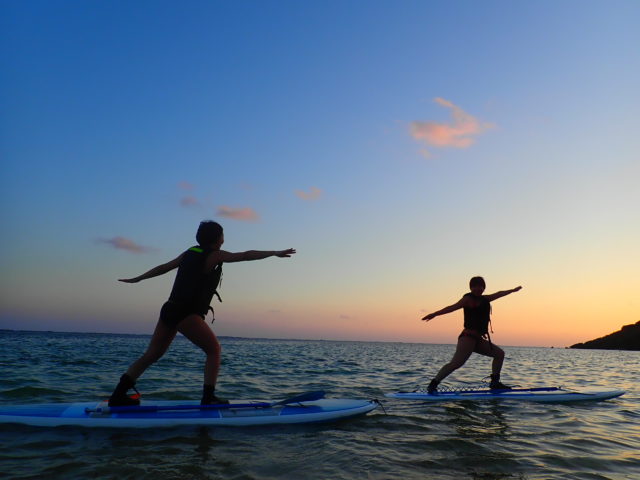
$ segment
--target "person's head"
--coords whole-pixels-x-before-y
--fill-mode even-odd
[[[486,287],[486,286],[485,282],[483,278],[479,276],[477,276],[470,279],[469,285],[471,292],[476,295],[481,295],[484,291]]]
[[[221,225],[213,221],[202,221],[199,226],[196,236],[196,240],[200,246],[208,247],[213,245],[219,248],[224,241],[223,229]]]

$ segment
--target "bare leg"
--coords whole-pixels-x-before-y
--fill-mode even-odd
[[[130,366],[126,373],[122,375],[109,400],[109,406],[139,405],[139,399],[135,398],[131,398],[127,396],[127,391],[135,386],[135,381],[149,366],[162,357],[170,345],[177,332],[176,330],[166,326],[159,320],[148,347],[145,353],[132,364]]]
[[[177,332],[176,330],[169,327],[160,321],[158,321],[155,330],[145,353],[130,366],[126,373],[134,381],[151,365],[162,357],[172,342]]]
[[[499,379],[505,355],[504,351],[496,345],[492,344],[488,341],[481,338],[477,343],[475,351],[478,353],[486,356],[493,357],[492,366],[492,378]]]
[[[466,335],[459,337],[455,354],[450,362],[442,367],[434,379],[436,383],[440,382],[455,370],[463,366],[475,349],[477,341],[475,338]]]
[[[202,317],[196,314],[187,316],[178,326],[178,330],[193,343],[202,349],[206,353],[206,358],[204,372],[204,384],[207,385],[215,386],[217,379],[220,366],[221,352],[221,347],[214,333],[207,325]]]

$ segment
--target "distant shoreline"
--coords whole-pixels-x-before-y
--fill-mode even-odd
[[[640,351],[640,321],[633,324],[623,326],[620,330],[599,338],[582,343],[573,344],[570,349],[590,349],[613,350]]]

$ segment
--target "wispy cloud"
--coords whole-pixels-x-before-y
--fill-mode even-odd
[[[351,316],[346,314],[340,314],[339,317],[339,319],[344,320],[351,320],[355,318]]]
[[[308,193],[299,189],[295,191],[296,196],[303,200],[310,201],[314,201],[318,199],[322,196],[323,192],[322,190],[316,187],[311,187]]]
[[[181,198],[180,202],[181,206],[186,207],[191,207],[198,206],[200,203],[196,197],[188,195]]]
[[[249,207],[239,208],[235,208],[227,206],[220,206],[217,210],[217,215],[223,217],[236,220],[253,222],[259,220],[259,216],[253,209]]]
[[[180,204],[182,207],[189,208],[197,207],[201,206],[201,201],[194,195],[185,193],[180,199]],[[180,181],[177,185],[179,189],[185,192],[190,192],[196,189],[195,185],[189,182],[185,181]]]
[[[469,114],[456,105],[449,101],[439,97],[434,99],[436,103],[451,110],[452,123],[441,123],[430,121],[423,122],[419,121],[412,122],[410,125],[410,132],[413,138],[423,142],[432,147],[443,148],[451,147],[456,148],[467,148],[475,142],[476,137],[492,127],[492,124],[484,122]],[[430,155],[428,151],[424,150],[423,152],[426,156]]]
[[[116,249],[128,251],[128,252],[137,254],[146,253],[153,251],[154,249],[150,247],[142,246],[137,244],[133,241],[127,238],[119,236],[108,239],[98,239],[96,242],[109,245]]]

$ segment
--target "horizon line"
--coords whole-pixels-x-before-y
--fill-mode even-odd
[[[329,339],[280,338],[281,337],[247,337],[228,335],[216,335],[216,338],[256,340],[283,341],[308,342],[341,342],[364,343],[394,343],[405,344],[428,345],[442,345],[455,346],[455,343],[438,343],[416,342],[405,341],[365,340]],[[4,328],[0,328],[0,333],[4,332],[25,333],[43,333],[66,334],[108,335],[129,336],[141,336],[152,337],[151,333],[126,333],[104,332],[70,331],[42,330],[27,330]],[[551,346],[534,346],[512,345],[503,345],[503,347],[512,348],[533,348],[556,349],[572,349],[568,346],[559,347]]]

